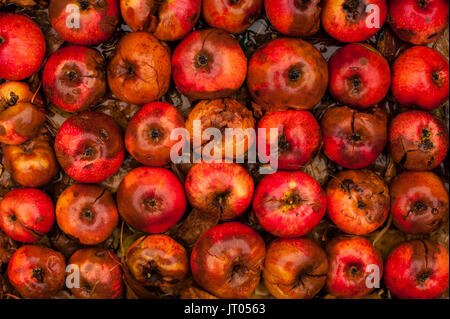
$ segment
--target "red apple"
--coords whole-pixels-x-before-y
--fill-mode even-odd
[[[385,273],[384,280],[387,287],[394,295],[400,298],[417,299],[429,299],[436,298],[448,288],[449,284],[449,255],[447,250],[444,246],[432,242],[428,240],[413,240],[402,244],[392,251],[385,264]]]
[[[366,167],[372,164],[381,153],[386,145],[387,135],[387,115],[382,109],[376,108],[366,111],[357,111],[345,106],[340,107],[334,107],[327,110],[321,121],[321,125],[323,137],[323,149],[328,158],[340,165],[346,168],[355,169]]]
[[[170,155],[172,146],[181,141],[182,137],[175,139],[171,139],[171,135],[172,131],[178,128],[184,128],[184,117],[178,112],[176,108],[169,104],[164,102],[154,102],[145,105],[135,114],[128,124],[125,136],[125,145],[127,150],[136,160],[145,165],[150,166],[163,166],[171,161]]]
[[[449,200],[448,193],[441,179],[432,172],[409,172],[405,171],[396,176],[391,183],[390,190],[392,198],[391,209],[394,225],[402,231],[407,233],[416,234],[426,234],[439,228],[444,221],[448,219],[449,209]]]
[[[76,251],[70,258],[67,264],[77,267],[79,271],[79,286],[69,289],[75,297],[79,299],[118,299],[123,297],[125,288],[122,278],[122,272],[120,259],[112,252],[108,250],[100,248],[86,248]]]
[[[396,100],[403,105],[411,107],[416,106],[423,110],[433,110],[439,106],[449,98],[449,62],[437,51],[427,47],[421,46],[415,46],[404,51],[395,61],[393,65],[392,84],[392,92]]]
[[[271,294],[280,299],[309,299],[314,297],[322,288],[326,283],[328,268],[328,262],[326,252],[312,240],[307,238],[298,238],[294,239],[278,239],[270,243],[267,250],[264,267],[263,276],[265,286]]]
[[[301,110],[289,110],[287,111],[280,111],[268,114],[262,117],[258,124],[258,129],[265,129],[266,143],[262,148],[262,153],[258,147],[259,155],[267,162],[271,153],[271,149],[278,148],[278,168],[284,170],[297,170],[304,166],[319,150],[322,142],[320,127],[313,115],[310,112]],[[276,128],[278,131],[278,139],[271,138],[270,133],[270,128]]]
[[[317,33],[320,27],[320,16],[321,8],[319,5],[320,0],[264,0],[264,4],[267,16],[272,25],[280,32],[287,36],[298,37],[307,37]]]
[[[187,276],[189,269],[188,255],[185,248],[180,244],[170,237],[165,235],[151,235],[141,237],[132,244],[128,249],[126,255],[126,263],[134,279],[146,286],[171,287],[181,282]]]
[[[208,24],[212,27],[222,29],[230,33],[240,33],[244,31],[253,24],[260,14],[263,4],[263,0],[202,0],[202,9],[203,17]]]
[[[12,176],[15,181],[25,187],[38,187],[49,183],[55,177],[59,170],[53,148],[50,144],[49,136],[47,134],[43,134],[20,145],[3,145],[2,148],[4,156],[4,165],[6,169]]]
[[[45,193],[37,189],[31,188],[14,189],[6,194],[0,203],[0,226],[6,234],[14,240],[26,243],[33,243],[39,241],[44,235],[50,231],[54,223],[55,215],[54,205],[50,197]]]
[[[342,42],[361,42],[367,40],[375,34],[383,25],[386,19],[388,10],[386,0],[324,0],[321,16],[322,26],[329,35]]]
[[[448,129],[443,121],[427,112],[419,111],[407,111],[396,116],[391,122],[389,129],[389,151],[394,161],[400,164],[406,169],[420,171],[433,169],[443,162],[448,151],[449,145],[449,140]]]
[[[141,231],[149,233],[161,233],[173,226],[180,220],[186,209],[187,205],[183,185],[173,173],[166,169],[160,168],[141,167],[133,170],[125,176],[120,185],[117,194],[117,203],[120,215],[128,224]]]
[[[140,105],[157,100],[166,93],[169,87],[171,72],[170,51],[167,45],[159,40],[151,34],[146,32],[133,32],[122,37],[116,47],[115,54],[109,63],[107,71],[107,76],[109,87],[116,97],[125,102]]]
[[[339,172],[328,184],[326,190],[328,206],[327,213],[331,220],[343,231],[350,234],[361,235],[369,234],[381,226],[385,221],[389,213],[390,203],[390,199],[389,190],[383,179],[373,172],[369,170],[348,170]]]
[[[200,16],[201,6],[201,0],[120,0],[120,7],[123,18],[133,31],[145,31],[153,33],[159,39],[165,41],[174,41],[182,38],[191,31],[197,22]]]
[[[389,22],[396,35],[404,41],[408,41],[416,45],[426,44],[435,41],[440,34],[444,29],[448,23],[449,12],[449,7],[448,0],[398,0],[389,2]]]
[[[257,186],[253,203],[253,209],[258,221],[264,229],[276,236],[287,238],[298,237],[306,234],[314,228],[320,221],[324,215],[326,210],[327,204],[326,196],[319,183],[307,174],[299,171],[291,172],[279,171],[270,175],[266,175]]]
[[[73,238],[76,238],[81,244],[88,245],[95,245],[104,242],[112,233],[117,226],[119,217],[113,197],[110,191],[96,185],[82,184],[73,184],[64,190],[60,195],[57,201],[56,208],[56,218],[59,228],[65,233]]]
[[[44,58],[46,50],[46,45],[44,36],[38,25],[29,18],[23,15],[11,13],[0,12],[0,78],[8,80],[21,80],[29,77],[39,69]]]
[[[101,54],[97,51],[86,47],[76,46],[69,46],[58,50],[50,56],[44,68],[42,80],[44,90],[50,102],[68,112],[79,112],[85,110],[99,102],[106,92],[106,74],[105,76],[106,63]]]
[[[215,29],[202,29],[191,33],[182,40],[175,49],[172,58],[173,78],[178,90],[192,100],[221,98],[228,96],[241,87],[244,82],[247,72],[247,60],[238,42],[230,35],[223,30]]]
[[[9,281],[20,294],[23,298],[49,298],[64,287],[65,277],[65,260],[62,254],[47,247],[36,245],[26,245],[19,248],[12,256],[7,269]]]
[[[203,233],[195,244],[193,248],[190,261],[192,274],[194,279],[201,287],[220,298],[234,299],[239,298],[248,298],[253,292],[259,283],[265,255],[265,244],[260,235],[251,228],[243,224],[236,222],[228,222],[216,226]]]
[[[188,199],[192,206],[207,214],[219,217],[222,220],[227,220],[235,218],[243,213],[249,206],[253,197],[254,187],[253,179],[243,167],[235,163],[197,163],[192,166],[186,178],[185,185],[186,192]]]
[[[258,48],[251,58],[249,62],[247,85],[252,97],[258,104],[272,107],[277,106],[283,106],[292,107],[298,109],[309,109],[316,105],[321,99],[325,93],[328,82],[328,68],[325,60],[317,49],[307,42],[299,39],[289,38],[279,38],[268,43]]]
[[[74,44],[83,45],[95,45],[106,41],[112,36],[115,31],[120,19],[119,5],[118,0],[100,0],[96,1],[88,0],[51,0],[49,8],[49,19],[56,32],[66,41]]]
[[[89,183],[95,183],[103,181],[114,174],[120,167],[124,158],[124,150],[122,133],[120,128],[113,118],[103,113],[95,112],[82,112],[66,120],[60,128],[55,138],[55,150],[56,156],[61,166],[70,177],[80,182]]]
[[[376,50],[368,44],[358,43],[353,44],[349,44],[338,50],[331,58],[328,65],[330,78],[329,85],[329,91],[337,100],[343,104],[359,108],[366,108],[380,102],[386,95],[390,87],[391,79],[391,75],[389,65],[386,59]]]
[[[27,83],[15,81],[10,81],[4,83],[0,85],[0,112],[7,108],[15,105],[22,102],[31,102],[33,97],[33,93]]]
[[[367,284],[368,280],[372,284],[377,284],[367,277],[371,275],[374,276],[376,271],[381,279],[383,271],[383,262],[381,257],[369,240],[363,237],[348,237],[343,236],[332,239],[327,246],[327,250],[329,265],[329,270],[326,288],[329,293],[337,297],[346,298],[355,298],[368,295],[374,288]]]

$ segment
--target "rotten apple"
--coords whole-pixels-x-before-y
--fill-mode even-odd
[[[405,171],[396,176],[391,183],[390,190],[392,198],[391,209],[394,225],[399,229],[404,232],[412,234],[427,234],[437,229],[448,219],[449,209],[449,200],[448,193],[442,181],[438,176],[431,172],[411,172]]]
[[[65,270],[66,266],[64,256],[60,253],[44,246],[36,245],[26,245],[19,248],[12,256],[7,268],[8,278],[10,282],[23,298],[29,298],[33,299],[40,298],[49,298],[64,287],[65,279]]]
[[[253,197],[254,187],[253,179],[243,167],[235,163],[198,163],[193,165],[186,178],[185,186],[187,197],[192,206],[200,210],[204,213],[217,217],[222,220],[227,220],[235,218],[243,213],[249,206]]]
[[[263,273],[264,284],[271,294],[280,299],[309,299],[314,297],[322,288],[326,282],[328,270],[328,262],[326,252],[312,240],[308,238],[296,238],[294,239],[277,239],[269,244],[267,250]]]
[[[105,249],[99,248],[85,248],[76,251],[69,259],[68,264],[79,269],[79,285],[74,287],[70,288],[71,293],[78,299],[118,299],[123,297],[124,293],[124,284],[122,278],[122,272],[120,260],[115,253]]]
[[[222,29],[230,33],[238,34],[244,31],[251,26],[260,14],[263,4],[263,0],[202,0],[202,12],[204,20],[212,27]]]
[[[278,171],[270,175],[266,175],[257,186],[253,203],[253,210],[258,221],[264,229],[276,236],[286,238],[298,237],[306,234],[314,228],[324,216],[327,205],[327,200],[324,192],[317,181],[307,174],[299,171],[290,172],[282,171]]]
[[[319,5],[320,0],[264,0],[264,4],[267,16],[269,20],[276,30],[287,36],[298,37],[307,37],[317,33],[320,27],[320,16],[321,8]]]
[[[392,73],[392,92],[395,98],[399,103],[409,107],[417,107],[423,110],[429,111],[435,109],[448,99],[449,95],[449,62],[437,50],[422,46],[416,46],[408,49],[401,53],[394,63]]]
[[[26,16],[12,13],[0,12],[0,78],[8,80],[21,80],[29,77],[39,69],[44,58],[46,50],[46,45],[44,36],[41,30],[36,23]]]
[[[389,90],[391,81],[391,74],[388,62],[380,53],[368,44],[360,43],[349,44],[338,50],[331,58],[328,65],[330,79],[328,88],[330,93],[342,104],[360,108],[366,108],[378,103],[385,97]]]
[[[381,256],[375,249],[370,241],[364,237],[354,236],[355,237],[339,236],[331,240],[328,244],[326,249],[329,263],[329,270],[326,287],[328,292],[336,297],[345,298],[356,298],[365,296],[369,294],[377,283],[376,279],[381,279],[383,271],[383,262]],[[367,285],[368,281],[373,285]],[[371,274],[373,278],[368,278]]]
[[[334,38],[342,42],[361,42],[367,40],[380,30],[386,20],[388,7],[386,0],[324,0],[321,16],[322,26],[327,33]]]
[[[33,93],[30,89],[29,85],[27,83],[15,81],[10,81],[4,83],[0,85],[0,112],[7,108],[15,105],[22,102],[31,102],[33,97]]]
[[[247,72],[247,60],[238,42],[230,35],[224,31],[219,29],[203,29],[192,32],[181,41],[174,51],[172,56],[173,78],[178,90],[192,100],[222,98],[230,95],[241,87],[245,80]]]
[[[363,235],[373,232],[383,224],[389,214],[390,202],[389,190],[382,178],[372,171],[363,169],[364,170],[349,170],[339,172],[328,184],[326,190],[328,204],[327,213],[331,220],[343,231],[350,234]]]
[[[260,281],[260,275],[262,270],[266,251],[265,244],[261,236],[251,228],[241,223],[235,222],[228,222],[216,226],[203,233],[195,244],[193,248],[190,261],[192,274],[196,283],[209,292],[221,298],[231,299],[240,298],[248,298],[256,288]]]
[[[258,129],[265,129],[265,146],[258,148],[259,155],[265,162],[269,161],[269,154],[272,154],[271,149],[277,148],[278,164],[278,168],[284,170],[297,170],[304,166],[318,151],[322,143],[321,130],[319,125],[314,117],[310,112],[302,110],[289,110],[285,111],[280,111],[264,115],[260,120],[258,124]],[[270,129],[277,129],[278,133],[278,138],[271,137]]]
[[[191,31],[197,22],[200,16],[201,6],[201,0],[120,0],[120,7],[123,18],[133,31],[145,31],[153,33],[159,39],[165,41],[174,41],[182,38]]]
[[[430,113],[422,111],[407,111],[396,116],[391,122],[389,129],[389,142],[388,147],[394,161],[402,165],[405,169],[418,171],[431,170],[438,166],[445,159],[449,146],[449,137],[447,127],[443,121]]]
[[[110,116],[99,112],[82,112],[66,120],[59,129],[55,138],[55,150],[56,156],[63,170],[72,178],[80,182],[87,183],[95,183],[103,181],[114,174],[120,167],[124,158],[124,148],[121,128]]]
[[[449,255],[447,249],[442,245],[426,240],[413,240],[402,244],[393,250],[389,256],[385,264],[385,272],[384,281],[388,289],[396,296],[400,298],[417,299],[429,299],[436,298],[448,288],[449,284]]]
[[[141,231],[148,233],[161,233],[173,226],[179,221],[184,214],[187,206],[186,199],[183,186],[176,176],[170,171],[166,169],[153,167],[140,167],[131,171],[125,176],[120,185],[117,194],[117,203],[120,216],[131,226]]]
[[[178,128],[184,128],[185,122],[183,117],[176,108],[169,104],[164,102],[154,102],[145,105],[134,115],[128,124],[125,136],[125,145],[127,150],[136,160],[145,165],[150,166],[162,166],[170,162],[171,158],[171,150],[173,146],[181,141],[184,138],[181,136],[177,139],[171,139],[171,135],[172,131]]]
[[[126,263],[132,276],[139,282],[146,286],[169,287],[181,282],[187,276],[189,269],[189,261],[186,249],[176,241],[167,235],[151,235],[141,237],[132,244],[128,249],[126,255]]]
[[[119,99],[128,103],[140,105],[157,100],[166,93],[168,89],[171,75],[171,65],[169,48],[165,43],[160,41],[150,33],[144,32],[132,32],[121,38],[116,48],[115,54],[109,63],[107,71],[107,77],[109,86],[111,90]]]
[[[386,145],[387,137],[387,117],[386,112],[379,108],[373,108],[368,110],[360,111],[354,110],[346,106],[329,108],[321,119],[321,125],[323,137],[323,150],[327,157],[341,166],[352,169],[357,169],[366,167],[372,164],[381,153]]]
[[[33,243],[39,241],[44,235],[50,231],[54,223],[55,215],[55,210],[54,205],[50,197],[45,193],[38,189],[32,188],[22,188],[10,191],[4,197],[0,203],[0,226],[6,234],[14,240],[26,243]]]
[[[63,232],[71,237],[77,239],[82,245],[95,245],[104,242],[112,233],[118,224],[119,216],[113,197],[110,191],[97,185],[83,184],[73,184],[64,190],[60,195],[56,204],[56,220],[59,227]]]
[[[115,31],[120,19],[119,5],[118,0],[51,0],[49,7],[49,19],[56,32],[66,41],[74,44],[83,45],[95,45],[106,41],[112,36]]]
[[[318,50],[309,43],[300,39],[288,38],[279,38],[268,43],[258,48],[249,61],[247,85],[253,99],[261,106],[285,106],[300,109],[309,109],[316,105],[321,99],[325,93],[328,83],[328,70],[327,63]]]
[[[44,68],[42,79],[43,87],[47,97],[54,104],[64,110],[70,112],[78,112],[83,111],[94,105],[101,100],[106,91],[106,63],[103,57],[98,51],[86,47],[76,46],[70,46],[58,50],[50,56]]]

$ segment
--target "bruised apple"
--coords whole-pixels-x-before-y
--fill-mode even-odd
[[[300,39],[288,38],[279,38],[268,43],[258,48],[251,58],[249,62],[247,81],[247,86],[253,99],[261,106],[285,106],[297,109],[310,109],[318,103],[325,93],[328,82],[328,70],[327,63],[318,50],[309,43]]]
[[[216,226],[203,233],[195,244],[192,251],[190,262],[192,274],[196,283],[209,292],[220,298],[232,299],[241,298],[248,298],[256,288],[260,281],[260,275],[262,270],[266,251],[264,242],[260,235],[251,228],[241,223],[235,222],[228,222]]]
[[[140,105],[154,101],[158,99],[165,94],[168,89],[171,75],[171,69],[170,54],[168,46],[149,33],[145,32],[132,32],[121,38],[116,48],[115,54],[109,63],[107,70],[107,77],[109,86],[112,92],[121,100],[128,103]]]

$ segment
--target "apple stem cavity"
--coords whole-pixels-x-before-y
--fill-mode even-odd
[[[33,278],[42,283],[44,280],[44,270],[42,268],[38,267],[31,270],[33,271],[32,278]]]

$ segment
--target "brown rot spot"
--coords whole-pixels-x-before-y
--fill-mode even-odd
[[[431,75],[433,83],[440,88],[441,87],[444,85],[445,81],[445,75],[444,77],[441,73],[443,72],[440,70],[439,71],[435,71],[431,72]]]
[[[146,280],[147,281],[153,284],[160,283],[163,281],[163,277],[154,261],[153,260],[143,266],[142,271],[143,275]]]
[[[343,3],[342,7],[346,15],[346,19],[351,22],[353,23],[357,23],[365,12],[365,8],[366,6],[363,0],[347,0]]]
[[[430,150],[434,148],[434,145],[432,141],[431,140],[431,133],[428,129],[424,128],[421,132],[420,142],[418,146],[421,150],[426,151]]]
[[[38,267],[32,269],[32,278],[36,279],[37,281],[42,283],[44,280],[44,270],[42,268]]]
[[[220,209],[222,210],[224,207],[226,203],[227,199],[230,194],[230,192],[231,191],[227,190],[226,191],[219,193],[215,196],[214,201],[214,205]]]
[[[420,283],[425,283],[428,278],[432,276],[431,272],[427,271],[420,273],[417,275],[417,281]]]
[[[101,128],[99,130],[99,135],[102,141],[107,141],[109,139],[109,135],[107,131],[105,129]]]
[[[366,204],[360,201],[358,201],[357,206],[359,209],[364,209],[366,206]]]
[[[290,149],[290,145],[287,139],[285,134],[282,131],[278,139],[278,150],[280,154],[282,154],[286,152]]]
[[[236,262],[232,265],[231,270],[231,274],[232,280],[234,280],[242,277],[245,276],[248,270],[248,268],[244,265],[239,262]]]
[[[8,101],[6,102],[8,106],[12,106],[16,105],[17,101],[19,100],[19,96],[17,96],[14,92],[10,92],[10,97]]]

